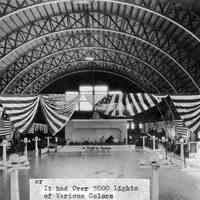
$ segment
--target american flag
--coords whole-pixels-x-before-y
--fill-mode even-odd
[[[14,130],[13,129],[12,123],[9,121],[4,120],[0,120],[0,136],[12,135]]]
[[[151,94],[143,93],[137,93],[135,94],[131,93],[125,94],[121,93],[117,93],[115,94],[109,94],[101,100],[96,104],[96,110],[99,111],[103,112],[104,114],[109,115],[115,117],[131,117],[143,112],[157,105],[162,100]]]
[[[189,136],[188,133],[188,129],[185,125],[183,121],[184,120],[175,120],[175,131],[177,136],[188,137]]]
[[[66,101],[65,97],[63,98],[58,98],[54,95],[42,95],[40,100],[41,102],[42,109],[47,123],[50,131],[53,135],[56,135],[68,122],[73,114],[74,113],[76,104],[79,102],[79,95],[74,98],[73,100],[67,101]]]
[[[109,114],[111,110],[112,111],[116,106],[115,99],[116,98],[116,94],[108,94],[108,95],[102,98],[95,106],[95,110],[101,112],[103,112],[105,114]]]
[[[192,132],[197,133],[199,130],[200,132],[200,95],[174,95],[169,97],[171,98],[171,99],[176,109],[176,110],[180,117],[184,122],[185,126],[191,130]]]

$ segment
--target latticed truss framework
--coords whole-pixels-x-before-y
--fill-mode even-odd
[[[85,70],[97,70],[112,73],[117,73],[129,79],[144,91],[156,93],[199,92],[200,88],[200,79],[199,60],[198,56],[200,45],[199,32],[200,34],[200,18],[191,11],[176,3],[171,0],[131,0],[127,1],[105,0],[47,0],[1,0],[0,5],[0,67],[1,73],[0,90],[2,94],[32,93],[37,94],[50,83],[57,79],[75,72]],[[95,60],[89,61],[84,59],[92,56]]]

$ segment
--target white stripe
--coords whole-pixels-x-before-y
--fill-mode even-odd
[[[137,94],[139,101],[140,99],[140,102],[144,110],[147,110],[148,108],[148,107],[145,103],[141,93],[139,93]]]
[[[112,97],[110,104],[108,104],[105,114],[108,115],[110,111],[114,109],[115,107],[115,103],[114,103],[116,95],[117,94],[113,94]]]
[[[118,113],[119,111],[119,116],[123,116],[123,113],[124,107],[122,102],[123,94],[119,94],[119,99],[117,107]]]
[[[36,100],[37,97],[33,96],[35,97],[22,97],[12,96],[8,97],[10,96],[7,96],[3,97],[5,96],[0,96],[0,101],[4,101],[2,102],[6,101],[4,102],[9,101],[13,101],[14,99],[17,103],[18,100],[19,102],[22,101],[28,101],[32,100],[32,101]]]
[[[186,103],[182,102],[181,103],[179,102],[174,102],[173,100],[174,105],[177,107],[191,107],[198,106],[200,103],[200,101],[194,102],[184,102]]]
[[[144,94],[146,98],[146,99],[152,108],[153,106],[154,108],[155,104],[152,99],[150,95],[146,93],[144,93]]]
[[[181,115],[184,119],[188,119],[189,118],[194,117],[200,114],[200,109],[197,110],[189,114],[181,114]],[[178,113],[180,112],[179,109],[177,109]]]
[[[182,107],[180,108],[176,108],[179,113],[182,112],[187,112],[185,113],[193,111],[197,109],[200,109],[200,105],[197,106],[193,108],[186,108]]]
[[[173,100],[200,100],[200,95],[172,95],[169,97]]]
[[[132,99],[134,105],[135,105],[137,112],[138,113],[142,112],[141,108],[139,107],[138,103],[135,98],[133,94],[131,93],[130,95]]]
[[[130,114],[132,116],[136,115],[135,114],[131,105],[129,101],[128,94],[126,97],[126,104],[127,110]]]

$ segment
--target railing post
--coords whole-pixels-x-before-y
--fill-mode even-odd
[[[48,135],[47,140],[47,148],[49,148],[50,144],[50,137]]]
[[[10,199],[11,200],[20,200],[19,185],[19,178],[18,169],[14,169],[11,171],[10,178],[10,196],[11,194]]]
[[[2,142],[3,148],[3,163],[6,164],[7,162],[7,140],[3,140],[3,144]]]
[[[24,155],[26,158],[27,161],[28,159],[28,152],[27,147],[28,139],[26,138],[24,138],[24,145],[25,143],[24,151]]]
[[[184,140],[182,137],[180,140],[180,155],[182,163],[182,167],[184,168],[185,167],[184,160],[185,159],[184,156]]]
[[[157,150],[156,149],[156,137],[155,136],[151,137],[153,138],[153,151]]]
[[[151,189],[152,187],[151,194],[151,198],[152,196],[151,200],[159,200],[159,170],[160,166],[156,163],[152,163],[152,180],[151,185],[152,183]]]
[[[146,144],[145,143],[146,136],[144,136],[142,137],[143,141],[143,149],[144,149]]]
[[[35,154],[37,158],[39,154],[38,145],[38,137],[36,135],[35,140]]]

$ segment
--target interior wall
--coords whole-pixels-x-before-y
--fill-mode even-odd
[[[90,142],[100,142],[104,141],[110,137],[111,136],[113,137],[115,142],[122,142],[127,139],[127,131],[126,127],[127,121],[125,120],[105,120],[102,119],[98,120],[73,120],[66,126],[65,131],[65,136],[68,141],[79,142],[89,141]]]

